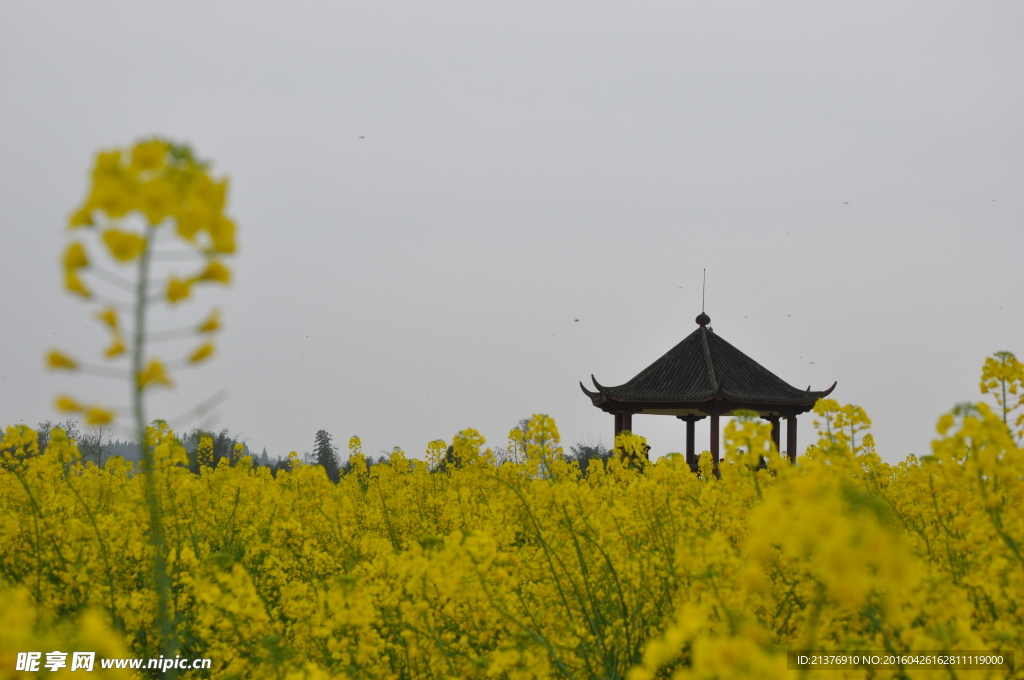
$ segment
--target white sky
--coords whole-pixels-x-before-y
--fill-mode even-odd
[[[429,441],[474,426],[498,446],[518,419],[541,411],[555,416],[565,442],[612,437],[612,417],[593,408],[576,383],[593,373],[606,386],[627,381],[695,328],[702,268],[708,268],[707,310],[717,333],[793,385],[823,389],[838,380],[834,398],[866,407],[884,458],[927,453],[937,417],[958,402],[977,399],[980,364],[994,350],[1024,351],[1021,253],[1024,246],[1024,5],[1018,2],[791,3],[509,3],[2,2],[0,15],[0,425],[52,418],[56,392],[124,405],[128,387],[96,378],[44,373],[43,352],[57,346],[88,360],[106,339],[88,306],[60,291],[65,218],[82,196],[94,151],[156,133],[187,142],[233,179],[229,210],[240,224],[234,286],[181,307],[171,325],[199,320],[213,301],[223,306],[226,326],[215,362],[193,372],[177,372],[179,388],[152,401],[151,415],[171,417],[223,387],[231,393],[215,421],[275,456],[311,450],[316,429],[327,429],[341,446],[356,433],[372,455],[398,445],[417,455]],[[648,437],[656,455],[683,449],[684,425],[668,417],[638,416],[633,428]],[[811,416],[801,416],[801,446],[811,443]],[[190,348],[158,347],[166,358]]]

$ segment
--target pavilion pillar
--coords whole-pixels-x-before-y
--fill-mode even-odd
[[[772,428],[771,433],[771,437],[777,452],[781,452],[780,435],[781,435],[780,428],[780,418],[777,414],[776,416],[768,416],[764,418],[770,423]]]
[[[623,429],[623,413],[619,412],[614,414],[614,430],[613,443],[615,436],[616,438]]]
[[[632,414],[627,412],[622,414],[622,430],[633,432],[632,423]]]
[[[710,451],[712,455],[714,468],[717,473],[719,462],[719,414],[710,414]]]
[[[787,450],[789,459],[791,463],[795,463],[797,454],[797,419],[795,415],[787,417]]]
[[[695,425],[696,419],[691,416],[686,418],[686,461],[688,465],[692,465],[696,464],[695,445]]]

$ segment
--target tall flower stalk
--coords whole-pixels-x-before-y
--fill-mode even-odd
[[[998,351],[986,359],[983,366],[980,386],[982,394],[992,394],[1004,424],[1011,432],[1018,442],[1024,441],[1024,366],[1013,353],[1006,351]],[[1016,420],[1010,420],[1016,414]],[[1014,413],[1021,410],[1019,414]]]
[[[141,471],[145,478],[145,500],[150,521],[149,538],[153,552],[152,582],[156,596],[156,626],[159,632],[159,652],[173,658],[178,647],[170,604],[171,598],[158,478],[160,471],[148,427],[145,398],[150,389],[174,385],[167,367],[199,364],[211,356],[215,348],[208,336],[220,330],[218,310],[193,327],[150,332],[147,314],[151,305],[165,303],[174,307],[191,296],[193,285],[208,283],[229,284],[230,271],[221,258],[235,252],[234,223],[224,214],[228,180],[211,176],[207,164],[197,159],[190,148],[161,139],[148,139],[135,144],[130,150],[115,149],[97,154],[86,201],[70,216],[69,227],[74,234],[91,233],[115,269],[92,262],[85,238],[73,239],[63,255],[66,290],[102,307],[95,315],[111,332],[111,342],[103,355],[108,364],[85,364],[57,350],[48,353],[48,367],[125,379],[129,382],[130,414],[122,424],[131,428],[141,450]],[[57,398],[58,410],[82,415],[87,427],[117,422],[117,410],[97,404],[86,405],[66,394]],[[167,364],[147,352],[147,341],[184,339],[197,336],[207,336],[194,350]],[[170,271],[163,281],[152,281],[155,258],[201,262],[192,275],[181,277]],[[183,248],[156,248],[159,236],[173,230]],[[126,344],[120,321],[120,313],[132,316],[130,341]],[[135,280],[121,274],[116,268],[135,263]],[[130,365],[126,370],[115,365],[128,357]]]

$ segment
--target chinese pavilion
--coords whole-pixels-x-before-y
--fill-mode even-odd
[[[836,388],[836,383],[824,391],[799,390],[785,382],[717,335],[710,326],[710,317],[703,312],[695,319],[699,327],[660,358],[623,385],[605,387],[591,377],[597,392],[588,391],[580,382],[581,388],[597,408],[614,415],[616,435],[625,430],[632,430],[632,415],[637,414],[672,415],[686,422],[686,459],[692,468],[696,467],[694,440],[695,422],[710,416],[710,449],[716,470],[719,462],[720,417],[730,415],[739,410],[754,411],[771,423],[774,443],[780,452],[780,420],[785,417],[787,425],[787,451],[790,462],[795,461],[797,450],[797,415],[809,411],[818,399],[828,395]]]

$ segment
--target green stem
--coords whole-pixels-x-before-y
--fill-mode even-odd
[[[1004,379],[1001,380],[1002,392],[1002,403],[1001,403],[1003,415],[1004,425],[1008,425],[1007,412],[1008,414],[1007,399],[1007,386],[1006,388],[1007,381]]]
[[[145,496],[150,516],[150,526],[149,537],[154,550],[153,579],[157,597],[156,623],[159,633],[159,648],[164,657],[174,658],[177,647],[168,608],[170,582],[167,570],[166,546],[162,529],[162,516],[155,476],[156,472],[153,452],[147,440],[143,393],[144,389],[139,380],[143,370],[149,266],[155,229],[152,225],[147,225],[144,245],[139,261],[134,316],[134,336],[132,350],[132,361],[131,392],[136,428],[136,435],[142,455],[142,468],[145,484]],[[165,673],[164,677],[173,677],[177,674],[172,670],[170,676]]]

